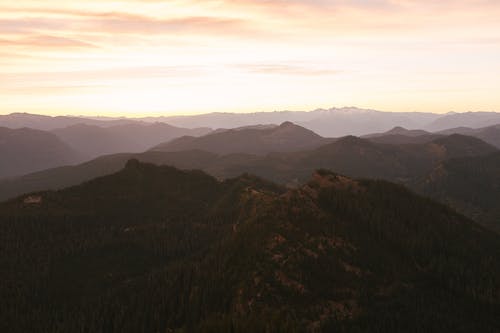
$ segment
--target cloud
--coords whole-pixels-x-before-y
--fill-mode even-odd
[[[407,31],[427,31],[438,29],[442,26],[464,25],[466,19],[484,25],[497,19],[493,13],[500,13],[500,2],[489,0],[445,0],[441,1],[419,0],[178,0],[174,2],[148,1],[129,0],[119,8],[110,1],[92,1],[79,5],[55,5],[57,1],[48,1],[46,6],[42,7],[38,4],[33,7],[25,6],[15,7],[1,6],[0,13],[0,34],[35,34],[68,35],[80,33],[91,33],[96,35],[177,36],[192,36],[226,38],[258,38],[262,40],[305,39],[316,39],[322,36],[330,37],[356,35],[370,36],[382,33],[399,36]]]
[[[52,20],[47,18],[19,18],[13,19],[5,18],[0,20],[0,34],[17,34],[30,33],[37,32],[41,30],[64,30],[67,28],[67,24],[63,21],[56,20]]]
[[[36,35],[23,38],[12,40],[0,39],[0,45],[8,47],[9,46],[23,46],[41,48],[94,48],[98,47],[90,43],[85,42],[69,38],[60,37],[47,35]]]
[[[194,33],[199,34],[222,33],[222,32],[229,33],[233,30],[244,28],[244,22],[240,20],[214,17],[186,17],[170,19],[158,19],[147,17],[120,17],[113,16],[102,18],[94,18],[84,22],[84,25],[90,29],[100,30],[111,33],[134,33],[163,34]]]
[[[29,9],[11,8],[12,12],[24,15],[20,18],[6,18],[0,19],[0,33],[4,34],[11,33],[33,33],[43,31],[52,31],[77,32],[81,31],[120,34],[198,34],[225,33],[230,34],[234,31],[242,32],[249,31],[250,26],[246,20],[232,17],[202,15],[194,16],[189,15],[168,17],[160,17],[112,11],[104,12],[70,9],[44,8],[33,8]],[[9,11],[8,7],[3,10]]]

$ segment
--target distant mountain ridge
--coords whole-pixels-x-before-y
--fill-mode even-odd
[[[464,113],[450,113],[443,116],[435,120],[424,128],[430,131],[439,131],[451,128],[462,127],[478,128],[492,126],[490,125],[500,124],[500,112],[466,112]]]
[[[500,123],[490,126],[479,128],[462,127],[454,128],[450,128],[437,133],[444,135],[455,134],[459,134],[471,136],[478,138],[495,146],[500,149]]]
[[[458,134],[477,138],[498,148],[500,148],[500,124],[495,125],[478,128],[463,127],[451,128],[436,132],[430,132],[422,130],[411,130],[398,126],[386,132],[380,133],[375,133],[361,136],[375,142],[393,144],[418,143],[425,143],[447,135]]]
[[[413,128],[420,128],[442,116],[430,113],[386,112],[350,107],[342,108],[320,109],[312,111],[287,111],[244,113],[240,114],[232,113],[213,113],[190,116],[179,116],[152,118],[143,118],[149,120],[163,121],[175,125],[184,127],[199,126],[208,126],[214,128],[229,128],[245,126],[262,123],[269,124],[280,124],[289,121],[309,129],[324,137],[338,137],[348,135],[361,135],[389,129],[395,126],[403,126]]]
[[[433,132],[442,130],[447,128],[464,126],[474,128],[484,127],[500,123],[500,113],[494,112],[473,112],[440,114],[421,112],[384,112],[375,110],[352,107],[345,107],[341,108],[319,109],[311,111],[287,111],[244,113],[212,113],[196,115],[131,118],[112,118],[56,117],[52,117],[24,114],[0,115],[0,126],[11,127],[29,127],[47,130],[74,125],[80,123],[105,127],[136,122],[150,123],[155,122],[161,122],[179,127],[188,128],[209,127],[214,129],[221,128],[232,128],[248,126],[253,126],[257,124],[279,124],[289,121],[311,130],[324,137],[339,137],[347,135],[354,135],[358,136],[384,132],[398,126],[410,129],[421,129]]]
[[[421,112],[386,112],[369,109],[362,109],[354,107],[344,107],[342,108],[319,109],[311,111],[290,111],[260,112],[243,114],[229,113],[213,113],[189,116],[151,117],[141,119],[148,121],[163,121],[175,125],[185,127],[195,126],[224,127],[228,128],[244,126],[261,123],[272,123],[277,124],[288,121],[312,130],[320,135],[327,137],[339,137],[347,135],[365,135],[378,132],[384,132],[398,126],[410,129],[421,129],[433,132],[452,127],[465,126],[477,128],[500,123],[500,112],[473,112],[440,114]]]
[[[16,129],[25,127],[47,131],[78,124],[82,124],[98,126],[104,126],[104,127],[124,124],[128,124],[136,122],[135,120],[124,118],[118,119],[114,118],[110,119],[102,118],[104,119],[98,119],[70,116],[49,116],[26,113],[12,113],[5,115],[0,115],[0,126]]]

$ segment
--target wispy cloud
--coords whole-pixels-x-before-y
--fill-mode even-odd
[[[87,31],[104,33],[125,34],[131,33],[140,34],[151,33],[156,34],[189,33],[204,34],[219,33],[223,32],[229,34],[235,30],[242,32],[249,29],[250,24],[243,19],[219,16],[180,16],[168,17],[148,16],[116,11],[104,12],[77,10],[36,8],[23,10],[17,8],[13,11],[24,15],[19,18],[8,18],[0,19],[0,30],[2,34],[9,33],[31,33],[39,31],[64,31],[68,32]]]
[[[212,17],[200,17],[187,17],[168,19],[158,19],[147,17],[130,17],[124,18],[115,17],[97,18],[92,19],[83,23],[85,27],[92,30],[105,31],[109,33],[136,33],[141,34],[145,33],[162,34],[175,34],[192,33],[204,35],[204,34],[219,33],[225,32],[229,34],[235,29],[245,30],[245,23],[241,20]]]
[[[21,46],[32,47],[39,48],[37,47],[48,48],[93,48],[98,47],[90,43],[68,38],[46,35],[36,35],[34,36],[25,37],[18,39],[7,40],[5,39],[0,39],[0,45],[5,47],[16,46]]]

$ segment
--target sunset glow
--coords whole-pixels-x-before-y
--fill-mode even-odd
[[[353,105],[391,111],[426,111],[433,112],[500,110],[500,2],[493,0],[275,0],[240,0],[98,1],[28,0],[14,1],[0,0],[0,113],[29,112],[45,114],[114,115],[162,115],[219,111],[239,112],[283,110],[308,110],[320,107]]]

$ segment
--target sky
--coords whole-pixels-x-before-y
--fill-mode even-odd
[[[308,110],[331,107],[354,106],[390,111],[460,112],[469,111],[500,111],[500,0],[316,0],[131,0],[119,1],[97,0],[76,1],[56,0],[0,0],[0,113],[25,112],[53,115],[149,116],[214,112],[247,112],[285,110]]]

